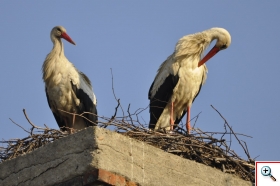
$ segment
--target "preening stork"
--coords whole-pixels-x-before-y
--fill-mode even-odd
[[[207,68],[205,64],[207,61],[221,50],[226,49],[231,43],[231,37],[228,31],[222,28],[212,28],[202,32],[189,35],[182,37],[178,42],[173,53],[162,63],[152,84],[149,91],[148,97],[150,100],[150,118],[149,129],[161,130],[164,129],[173,131],[174,124],[178,124],[187,112],[186,127],[189,134],[191,128],[190,123],[190,111],[193,102],[199,93],[203,84],[205,83],[207,72]],[[217,40],[215,46],[210,50],[206,56],[201,59],[203,53],[210,44],[215,39]]]
[[[91,83],[88,77],[84,74],[75,68],[75,66],[65,57],[63,44],[61,38],[62,38],[75,45],[74,41],[68,36],[64,27],[60,26],[55,26],[51,31],[50,36],[53,43],[53,48],[46,58],[43,64],[42,69],[43,75],[43,79],[45,83],[45,91],[49,106],[56,120],[59,127],[64,131],[68,128],[79,129],[94,125],[93,123],[97,123],[96,97],[93,92]],[[88,112],[82,116],[86,117],[84,118],[76,116],[72,114],[81,114],[85,112]]]

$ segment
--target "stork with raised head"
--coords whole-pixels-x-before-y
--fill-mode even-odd
[[[212,29],[182,37],[178,42],[173,53],[162,63],[152,84],[149,91],[148,97],[150,100],[150,120],[149,127],[150,129],[161,130],[163,129],[173,131],[174,124],[178,124],[187,112],[186,127],[189,135],[191,130],[190,119],[190,111],[193,102],[199,93],[203,84],[205,83],[207,72],[206,62],[221,50],[225,49],[231,45],[231,37],[228,31],[222,28],[210,28]],[[203,53],[210,44],[215,39],[217,40],[215,46],[210,50],[206,56],[202,58]]]
[[[43,79],[45,83],[45,91],[49,106],[55,118],[57,123],[61,130],[65,131],[67,128],[80,130],[80,129],[97,124],[97,120],[96,97],[93,92],[91,83],[88,77],[84,74],[75,68],[75,66],[65,57],[63,43],[61,39],[62,38],[75,45],[74,41],[68,36],[64,27],[60,26],[55,26],[51,31],[50,36],[53,43],[53,48],[46,58],[43,64],[42,69],[43,75]],[[82,112],[84,117],[75,117],[75,114],[82,114]]]

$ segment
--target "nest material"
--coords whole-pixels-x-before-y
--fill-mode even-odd
[[[128,106],[128,116],[116,117],[117,110],[121,106],[118,99],[118,104],[115,110],[115,114],[111,118],[99,117],[99,122],[98,126],[104,128],[109,127],[115,131],[126,136],[139,140],[168,152],[179,156],[188,159],[219,169],[223,172],[233,174],[247,181],[254,182],[254,172],[255,168],[254,164],[254,160],[251,159],[245,142],[241,143],[237,136],[242,134],[238,134],[233,131],[219,112],[212,106],[221,116],[225,122],[225,132],[220,133],[214,132],[204,132],[197,128],[192,130],[194,131],[192,135],[187,135],[185,130],[181,127],[177,125],[177,130],[174,134],[166,133],[162,133],[148,130],[147,128],[139,122],[138,116],[144,109],[136,111],[134,114],[130,114]],[[54,129],[50,129],[45,124],[45,127],[39,127],[33,124],[29,119],[24,109],[23,111],[27,120],[31,124],[32,128],[28,131],[12,120],[11,121],[20,127],[30,135],[28,137],[21,139],[13,139],[6,141],[2,141],[0,142],[6,144],[6,147],[0,147],[0,163],[4,161],[12,159],[20,155],[31,152],[35,149],[53,141],[71,134]],[[225,137],[228,135],[235,136],[237,140],[244,150],[249,160],[245,160],[239,157],[234,151],[230,149],[231,143],[227,145]],[[219,139],[212,137],[219,134],[221,136]],[[83,114],[75,116],[83,117]],[[230,128],[230,132],[226,131]],[[199,115],[195,117],[197,119]]]

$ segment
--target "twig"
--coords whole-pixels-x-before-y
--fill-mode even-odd
[[[250,156],[247,152],[245,148],[241,142],[238,138],[237,136],[229,125],[227,121],[226,120],[216,108],[212,105],[211,106],[222,118],[225,122],[226,124],[234,135],[236,139],[242,147],[244,151],[248,158],[249,160],[250,158]]]
[[[196,123],[199,117],[199,115],[203,112],[199,112],[195,117],[196,117],[196,119],[194,123],[193,128],[195,128]]]
[[[108,122],[109,123],[104,126],[105,129],[108,125],[112,124],[111,123],[116,117],[117,112],[120,105],[120,99],[118,99],[117,102],[118,103],[116,107],[115,108],[115,113],[114,114]]]
[[[249,152],[247,145],[245,141],[241,140],[245,145],[246,149],[245,149],[248,155],[248,159],[251,160]]]
[[[127,112],[130,119],[131,124],[133,124],[133,120],[129,110],[130,108],[130,103],[128,106]]]
[[[13,123],[24,130],[26,132],[30,134],[31,133],[24,128],[15,122],[10,118],[9,118],[12,122]]]
[[[112,68],[110,68],[111,72],[111,76],[112,82],[111,86],[114,97],[117,102],[120,103],[120,99],[117,99],[114,89],[114,81]],[[123,115],[124,118],[124,111],[121,105],[119,105],[122,111]]]
[[[25,109],[23,109],[23,112],[27,120],[32,127],[31,130],[30,134],[32,135],[33,133],[33,131],[35,128],[40,129],[45,129],[40,127],[39,127],[33,124],[30,120],[27,114]]]

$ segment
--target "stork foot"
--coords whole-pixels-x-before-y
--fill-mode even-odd
[[[76,131],[77,130],[73,128],[69,128],[69,134],[74,134]]]
[[[175,134],[176,133],[172,130],[171,130],[167,133],[171,134]]]

